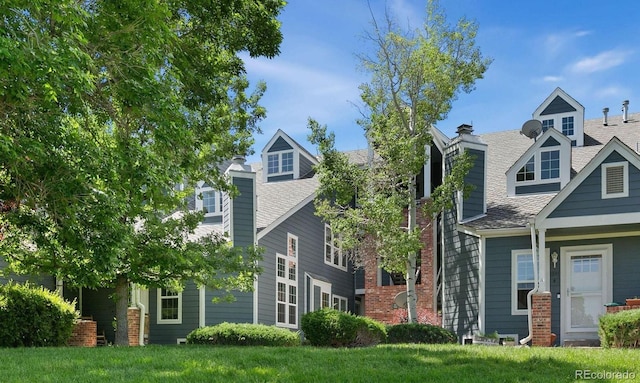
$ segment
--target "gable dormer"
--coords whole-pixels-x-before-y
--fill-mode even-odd
[[[584,146],[584,107],[559,87],[553,91],[537,109],[533,112],[533,118],[542,122],[543,132],[551,128],[555,129],[569,138],[572,146]]]
[[[511,196],[531,194],[552,193],[558,192],[569,182],[571,175],[571,152],[572,140],[555,129],[547,129],[536,141],[506,172],[507,182],[507,194]]]
[[[265,146],[262,152],[263,182],[273,182],[291,180],[313,176],[313,166],[318,163],[317,159],[284,132],[279,129]]]

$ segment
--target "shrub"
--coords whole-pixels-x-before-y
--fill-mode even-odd
[[[451,331],[435,325],[416,323],[404,323],[387,327],[388,343],[415,343],[438,344],[457,343],[458,339],[455,333]]]
[[[285,329],[272,326],[257,324],[237,324],[225,322],[217,325],[197,329],[188,334],[187,339],[188,344],[230,345],[241,346],[295,346],[300,345],[300,337],[298,333]]]
[[[385,341],[386,337],[386,329],[382,324],[372,319],[365,317],[356,316],[352,314],[328,308],[304,314],[301,321],[301,327],[304,333],[305,337],[313,346],[351,347],[370,346]]]
[[[58,295],[40,286],[34,286],[27,284],[23,285],[10,282],[0,286],[0,324],[0,347],[18,347],[61,346],[65,345],[72,333],[75,322],[78,317],[74,304],[66,301]]]
[[[599,322],[599,331],[598,331],[602,346],[607,348],[612,347],[626,347],[635,348],[640,347],[640,309],[635,309],[606,314],[600,317]]]

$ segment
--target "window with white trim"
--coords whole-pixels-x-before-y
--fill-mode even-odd
[[[223,198],[223,193],[217,191],[210,187],[196,188],[196,209],[199,210],[204,211],[206,217],[214,216],[222,214]]]
[[[345,253],[341,249],[339,243],[339,239],[333,233],[329,224],[325,224],[325,252],[324,257],[325,263],[343,270],[347,271],[347,258]]]
[[[517,172],[516,177],[516,181],[519,182],[531,181],[535,179],[535,156],[532,156],[522,168]]]
[[[551,128],[552,130],[554,127],[554,119],[545,119],[547,120],[542,120],[542,131],[545,132],[549,129]]]
[[[267,175],[287,174],[292,173],[294,169],[293,151],[287,151],[285,152],[268,154],[267,159]]]
[[[548,151],[541,151],[540,154],[541,157],[540,162],[541,179],[555,179],[560,177],[560,150],[550,150]]]
[[[298,300],[298,270],[297,266],[298,258],[298,238],[291,234],[287,234],[287,255],[276,253],[276,321],[277,325],[286,327],[297,328],[298,306],[297,304]]]
[[[157,291],[157,324],[182,324],[182,292],[174,292],[168,289],[160,288]]]
[[[605,163],[601,164],[602,192],[602,199],[628,197],[629,193],[628,162]]]
[[[574,134],[574,119],[573,115],[568,117],[562,117],[562,133],[566,136],[573,136]]]
[[[534,268],[533,257],[530,248],[526,250],[512,250],[512,314],[515,315],[527,314],[528,303],[527,300],[527,295],[534,287]]]
[[[348,302],[347,298],[333,294],[333,309],[345,312],[348,312]]]

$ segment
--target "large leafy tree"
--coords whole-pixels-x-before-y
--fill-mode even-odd
[[[365,247],[374,250],[379,257],[381,267],[392,272],[404,272],[406,281],[409,322],[417,319],[416,310],[415,277],[417,253],[424,245],[420,239],[420,232],[426,228],[417,226],[416,177],[427,159],[426,149],[431,143],[431,127],[446,117],[459,93],[472,91],[476,80],[481,78],[490,63],[475,45],[477,25],[463,17],[454,25],[449,24],[444,13],[435,1],[428,1],[424,25],[418,29],[402,30],[387,12],[383,24],[373,18],[372,31],[364,35],[373,46],[374,55],[360,55],[362,67],[371,75],[371,81],[361,85],[361,96],[365,109],[360,123],[375,153],[365,168],[349,163],[346,158],[333,148],[333,135],[315,121],[310,121],[311,141],[318,145],[323,158],[318,168],[322,185],[317,206],[318,214],[330,222],[334,231],[340,234],[344,250],[363,246],[363,242],[369,241]],[[432,194],[430,202],[424,205],[425,214],[433,215],[451,205],[454,191],[465,189],[463,179],[473,160],[465,153],[457,161],[452,171]],[[352,202],[356,190],[356,203]]]
[[[188,279],[216,288],[249,289],[252,285],[257,253],[255,249],[235,250],[224,238],[210,237],[194,242],[186,240],[203,217],[186,209],[185,197],[193,192],[193,183],[200,179],[221,190],[234,192],[215,165],[223,160],[250,151],[251,137],[266,111],[257,104],[266,87],[262,83],[250,90],[238,52],[247,51],[252,56],[277,56],[282,38],[277,17],[284,5],[284,0],[159,1],[117,0],[7,0],[0,9],[0,230],[0,252],[13,272],[47,272],[74,285],[116,288],[116,344],[127,344],[126,312],[129,283],[133,282],[152,287],[178,288]]]

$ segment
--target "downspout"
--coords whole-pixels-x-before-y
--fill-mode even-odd
[[[537,260],[537,250],[536,241],[535,226],[535,222],[532,220],[529,224],[531,233],[532,256],[534,275],[534,288],[527,294],[528,312],[528,328],[529,332],[528,336],[520,340],[519,343],[524,346],[527,343],[531,340],[533,336],[532,309],[532,295],[539,291],[539,286]]]
[[[133,284],[134,293],[132,294],[134,299],[133,299],[136,306],[140,311],[139,332],[139,345],[144,347],[144,333],[145,325],[146,307],[141,302],[141,291],[139,287]]]

